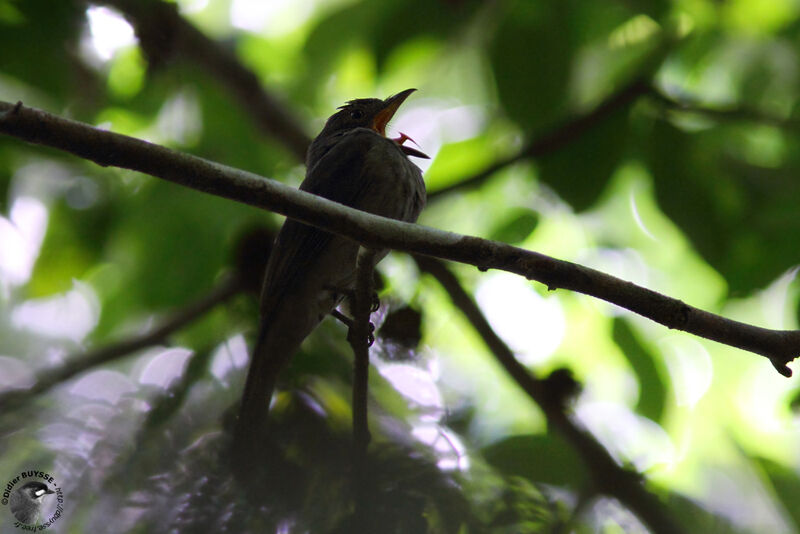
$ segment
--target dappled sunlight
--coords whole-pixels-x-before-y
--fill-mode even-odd
[[[790,436],[800,437],[800,427],[790,428],[791,415],[788,404],[791,397],[797,390],[797,384],[776,374],[774,370],[766,361],[751,362],[749,371],[743,374],[736,390],[735,405],[743,420],[749,426],[746,433],[751,436],[742,436],[742,440],[758,447],[765,451],[784,451],[787,446],[795,446],[795,443],[788,443],[784,440]],[[764,439],[763,434],[775,435],[767,443]]]
[[[602,529],[595,532],[604,532],[624,534],[649,534],[650,532],[637,517],[615,499],[601,497],[595,499],[587,513],[593,517],[594,521],[597,525],[602,525]]]
[[[117,371],[111,371],[107,369],[100,369],[91,372],[78,379],[69,389],[70,394],[92,400],[105,402],[113,405],[118,403],[122,397],[138,390],[133,381],[126,375]]]
[[[704,397],[710,387],[714,373],[710,356],[704,345],[695,338],[685,334],[669,334],[658,340],[658,346],[662,353],[669,372],[677,406],[692,408]]]
[[[35,374],[26,361],[10,357],[0,356],[0,392],[12,389],[29,389],[35,382]]]
[[[401,109],[389,125],[389,135],[394,136],[400,132],[408,134],[431,159],[427,160],[415,158],[414,163],[425,171],[431,166],[442,146],[449,143],[455,143],[473,138],[482,132],[487,120],[486,110],[476,106],[465,106],[449,101],[424,97],[423,93],[418,99],[409,101],[407,109]]]
[[[642,232],[645,235],[649,238],[655,240],[657,239],[651,232],[647,227],[639,211],[637,200],[636,193],[632,190],[629,194],[629,201],[630,211],[633,218],[637,226]]]
[[[150,350],[138,358],[130,375],[137,378],[142,385],[152,385],[165,389],[182,376],[187,362],[194,352],[182,347],[166,348],[159,347]]]
[[[194,91],[190,89],[184,89],[173,96],[164,103],[156,119],[156,130],[161,143],[174,143],[180,145],[194,145],[201,135],[203,126],[201,109]]]
[[[8,218],[0,216],[0,288],[19,285],[28,281],[30,277],[46,231],[48,219],[48,211],[44,204],[36,198],[25,196],[14,199]]]
[[[80,342],[93,330],[97,323],[100,311],[97,296],[91,286],[74,279],[72,289],[59,295],[25,301],[15,307],[11,312],[11,321],[13,326],[18,329],[33,332],[43,336]]]
[[[527,365],[542,364],[554,353],[561,343],[566,330],[565,318],[560,302],[556,296],[543,297],[532,288],[531,283],[519,277],[506,273],[493,273],[483,278],[476,292],[476,299],[493,328],[509,345],[521,362]]]
[[[279,37],[293,31],[306,22],[313,13],[314,0],[232,0],[230,10],[230,19],[233,27],[254,32],[259,32],[270,37]]]
[[[469,460],[466,449],[460,438],[442,423],[447,413],[447,408],[438,385],[438,359],[430,357],[425,367],[413,364],[399,364],[375,359],[374,364],[384,378],[400,393],[410,401],[410,408],[415,412],[406,418],[412,429],[411,434],[422,443],[429,447],[437,457],[437,466],[441,469],[447,471],[455,470],[462,471],[469,469]],[[384,425],[397,426],[387,419]]]
[[[123,397],[138,390],[134,382],[126,375],[120,372],[104,369],[93,371],[81,377],[69,387],[69,392],[75,396],[82,397],[89,400],[100,401],[113,405],[118,404]]]
[[[110,60],[118,49],[134,44],[136,40],[133,29],[129,23],[117,12],[106,7],[92,6],[87,9],[90,32],[90,46],[97,58],[104,62]]]
[[[761,313],[764,318],[764,326],[777,329],[797,329],[798,321],[792,306],[796,304],[798,290],[794,284],[800,267],[794,267],[779,277],[757,296],[760,303]]]
[[[84,426],[82,421],[72,421],[70,422],[58,422],[45,425],[38,429],[37,436],[40,444],[61,455],[77,457],[88,460],[92,455],[93,450],[97,444],[104,436],[104,429],[91,431]]]
[[[748,465],[742,465],[733,470],[725,465],[717,465],[711,464],[700,469],[705,486],[703,499],[704,505],[749,532],[768,533],[792,533],[796,530],[788,525],[784,513],[773,499],[762,475]]]
[[[451,470],[468,470],[470,465],[469,459],[464,446],[460,439],[456,434],[445,427],[436,424],[426,423],[414,425],[412,432],[413,436],[432,449],[437,455],[438,459],[437,464],[439,468],[446,471]]]
[[[384,363],[377,359],[375,364],[382,376],[391,383],[394,388],[402,394],[415,405],[423,410],[432,412],[432,417],[438,420],[444,407],[443,400],[435,380],[430,371],[411,364]]]
[[[647,15],[638,15],[629,19],[624,23],[609,33],[608,40],[608,44],[610,48],[622,48],[637,44],[653,37],[661,29],[658,23]]]
[[[210,370],[211,374],[223,384],[228,384],[229,376],[232,371],[237,371],[243,368],[249,360],[248,348],[244,336],[239,334],[230,338],[223,343],[219,345],[212,356]]]
[[[656,468],[668,468],[678,459],[674,445],[669,436],[659,424],[630,410],[627,406],[618,403],[594,401],[582,397],[576,406],[576,415],[581,422],[588,427],[591,431],[615,457],[620,462],[630,462],[639,471],[646,471]]]

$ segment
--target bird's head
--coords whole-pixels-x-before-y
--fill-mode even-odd
[[[31,481],[21,486],[18,491],[22,493],[31,500],[41,502],[45,495],[56,493],[52,490],[50,490],[48,486],[43,483],[36,481]]]
[[[340,110],[329,118],[319,137],[330,136],[357,128],[368,128],[385,137],[387,125],[405,99],[417,89],[407,89],[384,100],[372,98],[350,100],[338,109]],[[414,141],[401,132],[401,136],[394,140],[405,154],[426,159],[430,158],[420,151],[402,144],[407,140]]]

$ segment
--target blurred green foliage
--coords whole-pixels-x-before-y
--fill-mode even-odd
[[[597,3],[574,0],[375,0],[271,2],[179,0],[181,15],[242,61],[310,133],[345,100],[419,88],[393,122],[433,157],[426,179],[431,192],[457,184],[593,108],[637,77],[648,78],[654,90],[621,107],[556,151],[501,169],[476,188],[441,196],[426,209],[420,223],[502,241],[600,269],[726,316],[772,328],[797,328],[800,214],[800,6],[792,1],[640,0]],[[275,462],[265,483],[268,506],[232,481],[224,463],[225,433],[241,390],[246,354],[258,314],[254,296],[243,293],[154,348],[88,371],[21,407],[0,414],[0,480],[23,468],[53,469],[70,492],[63,527],[73,532],[248,531],[349,531],[353,515],[347,487],[350,359],[343,326],[325,321],[288,368],[275,403]],[[458,266],[459,277],[511,348],[537,374],[568,366],[585,387],[571,410],[622,465],[635,467],[688,532],[800,532],[797,417],[789,407],[798,390],[760,357],[671,332],[597,301]],[[255,224],[277,229],[276,216],[125,171],[101,168],[3,136],[0,143],[0,391],[29,385],[35,371],[144,330],[209,292],[235,267],[235,243]],[[442,290],[399,254],[382,263],[384,308],[374,317],[377,332],[388,313],[407,304],[419,312],[422,343],[416,351],[378,338],[371,380],[374,492],[371,509],[384,532],[644,532],[645,527],[619,503],[592,494],[586,463],[503,372]],[[152,66],[134,40],[117,43],[107,58],[99,53],[103,39],[125,36],[111,2],[0,0],[0,100],[30,105],[297,185],[305,171],[278,139],[262,135],[247,106],[195,58],[165,54]],[[187,364],[162,356],[177,345],[197,352]],[[71,336],[57,328],[80,318],[85,332]],[[417,339],[401,329],[393,337]]]

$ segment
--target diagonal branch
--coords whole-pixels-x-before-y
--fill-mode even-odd
[[[118,359],[135,352],[162,342],[172,334],[195,320],[213,308],[238,294],[243,288],[240,278],[233,276],[225,280],[201,298],[178,310],[162,322],[152,331],[136,335],[130,338],[98,348],[85,354],[68,358],[63,365],[46,371],[39,376],[31,388],[21,391],[13,390],[0,395],[0,406],[4,411],[16,406],[89,369]]]
[[[207,71],[211,78],[224,85],[236,99],[245,113],[252,118],[262,131],[289,149],[298,160],[303,161],[310,139],[300,122],[286,109],[285,104],[262,85],[255,73],[240,62],[232,50],[224,47],[204,34],[180,15],[176,5],[158,0],[90,0],[94,3],[103,4],[121,11],[134,27],[141,46],[147,56],[151,66],[157,68],[173,57],[185,58],[192,61]]]
[[[0,102],[0,132],[34,143],[58,148],[105,166],[111,165],[146,173],[190,188],[275,212],[352,239],[372,248],[388,248],[436,257],[477,266],[481,270],[500,269],[543,283],[550,289],[569,289],[610,302],[664,325],[767,357],[781,374],[790,377],[791,371],[786,364],[800,354],[800,331],[771,330],[731,320],[688,305],[683,302],[590,268],[503,243],[444,231],[380,217],[356,210],[256,175],[126,136],[105,131],[17,104]]]
[[[554,391],[547,380],[538,379],[517,360],[511,350],[494,331],[472,298],[463,288],[456,277],[443,262],[427,257],[414,257],[421,270],[434,276],[450,296],[453,303],[464,314],[502,366],[515,381],[543,410],[549,425],[562,434],[580,455],[586,464],[597,491],[613,496],[623,503],[641,519],[657,534],[676,534],[682,531],[659,500],[645,489],[638,474],[620,467],[602,445],[598,443],[590,433],[576,425],[565,412],[562,392]]]
[[[681,95],[676,99],[657,87],[653,87],[649,95],[655,102],[666,110],[683,113],[701,115],[717,121],[743,121],[768,125],[796,132],[800,130],[800,122],[795,118],[785,118],[752,108],[736,106],[713,107],[699,102],[697,98],[686,95]]]
[[[546,132],[539,137],[526,144],[520,151],[513,155],[495,162],[476,174],[444,188],[431,192],[427,198],[434,199],[458,191],[474,188],[478,186],[495,173],[504,168],[519,161],[538,157],[555,152],[572,142],[617,111],[632,103],[639,97],[646,94],[650,91],[649,81],[642,78],[637,78],[608,97],[588,113],[576,117]]]

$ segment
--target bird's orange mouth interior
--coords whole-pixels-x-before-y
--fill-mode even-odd
[[[405,100],[415,89],[408,89],[393,96],[386,100],[386,107],[378,112],[373,120],[372,128],[382,136],[386,137],[386,127],[388,123],[394,115],[399,107]],[[429,159],[429,156],[414,148],[404,145],[405,140],[410,140],[412,143],[417,144],[410,137],[405,134],[401,133],[398,138],[392,139],[406,155],[422,158]]]
[[[388,123],[394,115],[404,99],[398,99],[390,104],[376,115],[373,121],[373,129],[381,135],[386,136],[385,130]]]

